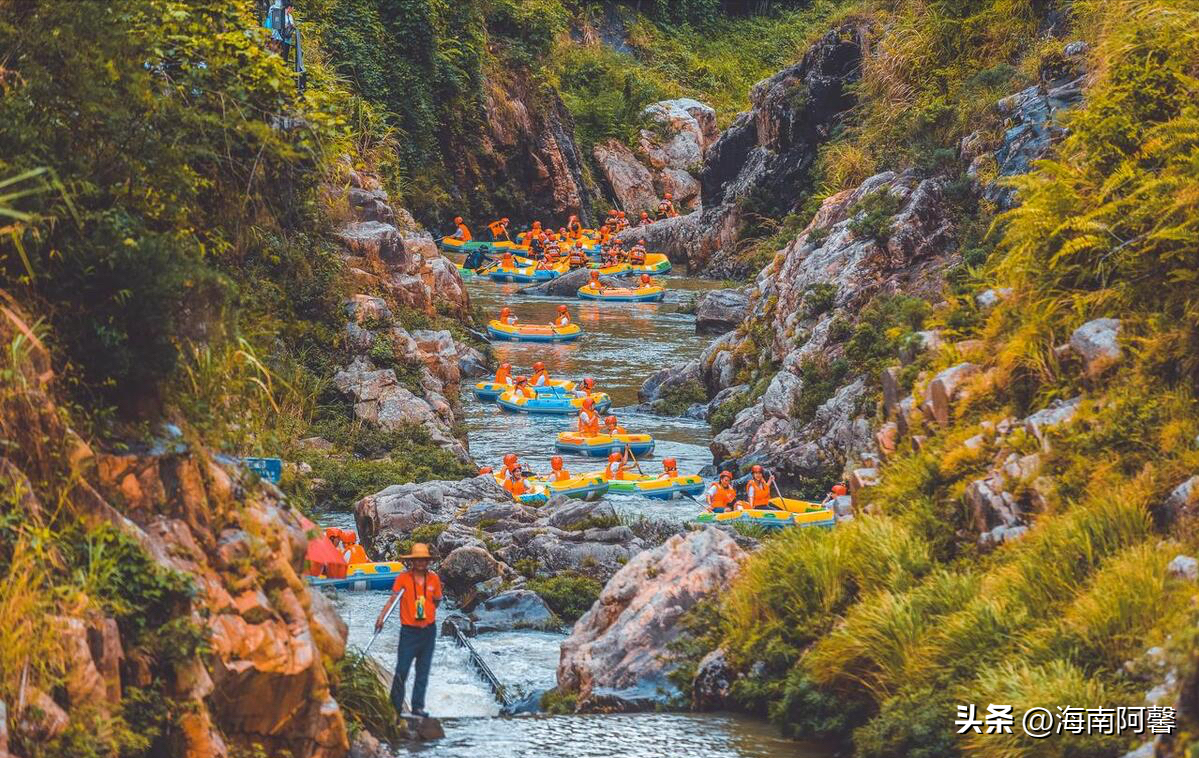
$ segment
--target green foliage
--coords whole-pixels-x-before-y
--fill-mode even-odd
[[[550,715],[567,715],[575,713],[577,702],[577,694],[563,691],[553,688],[545,692],[542,696],[539,704],[541,712]]]
[[[691,405],[708,401],[707,392],[699,382],[693,380],[667,388],[654,403],[654,410],[658,413],[674,416],[682,415]]]
[[[399,556],[405,555],[410,553],[414,544],[419,543],[429,544],[431,548],[436,545],[437,540],[448,527],[448,523],[438,522],[432,522],[414,527],[405,539],[400,540],[395,543],[391,560],[399,560]]]
[[[700,601],[680,617],[676,624],[680,635],[667,646],[667,659],[673,666],[667,677],[679,690],[680,707],[689,705],[692,698],[692,686],[699,663],[706,655],[718,647],[722,637],[722,622],[719,603],[715,599],[709,598]]]
[[[568,623],[572,623],[588,611],[598,598],[603,586],[600,582],[592,578],[573,572],[563,572],[550,577],[539,577],[528,580],[526,587],[540,596],[559,618]]]
[[[829,400],[844,383],[850,372],[850,365],[844,358],[830,359],[823,356],[815,356],[803,360],[800,365],[800,376],[803,381],[802,390],[792,410],[793,417],[802,424],[811,421],[820,405]]]
[[[902,208],[903,202],[899,197],[884,189],[870,194],[851,207],[850,212],[851,220],[847,228],[859,239],[870,239],[880,244],[885,244],[890,235],[893,216]]]
[[[345,656],[333,664],[330,678],[332,693],[346,716],[351,733],[364,729],[383,740],[394,741],[404,736],[400,721],[386,689],[380,679],[377,665],[366,654],[348,650]]]
[[[594,528],[601,529],[605,529],[621,525],[621,520],[616,514],[610,515],[590,515],[585,518],[578,521],[572,522],[562,527],[566,531],[570,531],[579,532]]]
[[[834,306],[837,290],[836,285],[829,283],[816,283],[808,287],[803,296],[802,303],[803,314],[807,318],[814,318],[826,312]]]
[[[951,729],[946,728],[950,714],[955,713],[956,702],[949,692],[927,688],[923,688],[883,701],[876,716],[854,731],[855,758],[952,758],[960,754]]]
[[[307,277],[287,270],[304,256],[278,255],[275,241],[255,232],[275,225],[293,227],[309,224],[321,145],[337,141],[336,120],[327,113],[328,93],[314,89],[301,100],[280,58],[269,53],[245,4],[231,1],[195,5],[168,0],[136,0],[118,10],[100,2],[22,4],[0,21],[0,45],[11,52],[5,95],[0,106],[0,176],[35,166],[51,167],[67,192],[31,194],[18,200],[15,207],[41,221],[23,228],[24,262],[0,249],[0,276],[6,288],[27,290],[47,311],[75,395],[99,408],[116,404],[128,417],[153,408],[178,366],[180,342],[203,335],[216,342],[231,331],[246,267],[269,259],[284,283]],[[291,134],[270,126],[272,116],[286,113],[301,116],[302,127]]]

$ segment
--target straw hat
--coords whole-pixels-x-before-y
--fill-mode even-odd
[[[401,560],[416,559],[432,559],[433,557],[430,553],[429,546],[424,543],[415,543],[410,554],[398,556]]]

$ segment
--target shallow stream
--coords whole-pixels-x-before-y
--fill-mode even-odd
[[[465,653],[448,638],[438,638],[427,704],[428,711],[443,720],[447,738],[406,750],[427,758],[523,758],[530,755],[551,758],[656,758],[667,756],[694,758],[827,758],[833,754],[823,747],[783,740],[773,727],[755,719],[729,714],[658,713],[609,715],[503,717],[488,688],[467,662]],[[694,473],[711,462],[708,424],[633,411],[639,386],[654,371],[699,355],[710,339],[694,334],[694,318],[679,307],[716,283],[679,276],[658,277],[671,289],[662,304],[609,304],[567,300],[572,316],[588,333],[578,342],[556,345],[494,342],[498,360],[512,363],[514,374],[530,374],[533,361],[543,360],[554,377],[577,379],[590,375],[613,400],[611,411],[629,431],[653,434],[657,449],[641,463],[646,473],[658,473],[663,457],[676,457],[681,473]],[[481,465],[498,465],[504,453],[515,452],[536,472],[548,471],[556,433],[571,428],[574,418],[504,414],[493,404],[478,403],[464,386],[463,400],[472,454]],[[533,632],[483,634],[472,641],[505,686],[521,694],[553,688],[562,634]],[[481,278],[469,283],[473,301],[491,315],[507,304],[525,323],[548,323],[562,299],[516,295],[519,285],[498,285]],[[371,639],[373,622],[384,600],[384,593],[341,593],[335,601],[349,628],[349,646],[363,648]],[[682,521],[695,516],[699,506],[687,499],[665,502],[636,497],[607,498],[622,515]],[[391,624],[374,644],[370,654],[389,669],[393,667],[399,625]],[[574,473],[601,469],[600,458],[566,457],[566,467]],[[352,516],[332,513],[323,523],[352,529]]]

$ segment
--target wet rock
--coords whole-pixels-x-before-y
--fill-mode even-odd
[[[684,535],[676,535],[660,547],[640,553],[612,577],[591,609],[577,622],[570,637],[563,643],[558,672],[558,688],[579,694],[579,707],[584,710],[603,699],[614,699],[638,707],[651,707],[662,695],[677,691],[667,676],[673,665],[661,656],[680,633],[677,620],[698,602],[724,590],[739,571],[745,554],[727,534],[713,527]]]
[[[1047,407],[1028,416],[1023,422],[1025,429],[1040,442],[1044,451],[1048,452],[1050,444],[1047,432],[1052,429],[1069,423],[1073,420],[1081,400],[1081,396],[1066,400],[1056,400]]]
[[[511,499],[491,475],[484,475],[470,479],[455,481],[434,481],[391,486],[359,501],[354,509],[357,530],[364,547],[374,555],[392,555],[395,542],[405,538],[415,527],[425,524],[451,521],[460,509],[483,502],[500,503]]]
[[[1179,554],[1172,559],[1167,567],[1167,572],[1170,576],[1191,581],[1195,581],[1199,580],[1199,560],[1193,557]]]
[[[1123,356],[1119,338],[1121,323],[1119,319],[1107,318],[1100,318],[1088,322],[1077,328],[1072,334],[1069,342],[1071,349],[1081,357],[1085,366],[1085,372],[1088,377],[1096,377],[1119,362]]]
[[[476,583],[485,581],[497,576],[499,572],[499,566],[493,557],[484,549],[477,547],[459,547],[444,558],[440,563],[438,571],[447,589],[456,594],[461,593]]]
[[[349,758],[393,758],[394,754],[381,742],[366,730],[360,730],[351,744],[349,752]]]
[[[528,590],[519,589],[503,592],[485,601],[472,611],[471,616],[478,633],[523,629],[550,630],[558,628],[560,623],[551,610],[537,594]]]
[[[717,648],[703,657],[698,665],[692,684],[692,710],[701,712],[727,710],[735,705],[731,695],[732,684],[736,679],[736,673],[728,662],[724,648]]]
[[[554,279],[544,282],[527,286],[517,290],[522,294],[552,297],[575,297],[579,288],[587,284],[590,278],[590,271],[585,268],[579,268],[568,272]]]
[[[697,300],[695,308],[696,332],[700,334],[710,333],[723,334],[738,326],[746,317],[749,307],[749,299],[743,290],[735,289],[723,289],[706,292]]]
[[[418,738],[423,741],[430,741],[445,738],[445,733],[440,721],[435,718],[422,718],[415,721],[415,725],[412,730]]]
[[[459,343],[457,347],[458,359],[458,365],[460,376],[475,379],[491,375],[491,367],[483,354],[474,348]]]

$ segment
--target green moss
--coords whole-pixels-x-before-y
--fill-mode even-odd
[[[559,618],[568,623],[572,623],[589,610],[598,597],[603,588],[600,582],[589,577],[572,572],[562,572],[551,577],[530,579],[526,584],[526,588],[536,592]]]
[[[899,197],[884,189],[870,194],[854,205],[849,212],[852,219],[847,227],[859,239],[871,239],[881,245],[886,243],[889,238],[892,225],[892,219],[904,203]]]
[[[653,404],[655,412],[667,415],[675,416],[682,415],[691,405],[708,402],[707,393],[703,386],[697,381],[692,380],[682,384],[672,386],[665,390]]]
[[[541,711],[549,715],[569,715],[575,712],[577,704],[577,694],[561,691],[555,688],[545,692],[541,697],[540,706]]]
[[[573,522],[562,527],[566,531],[572,531],[579,532],[594,528],[601,529],[605,529],[621,525],[622,521],[617,515],[603,516],[597,516],[593,515],[578,521]]]

